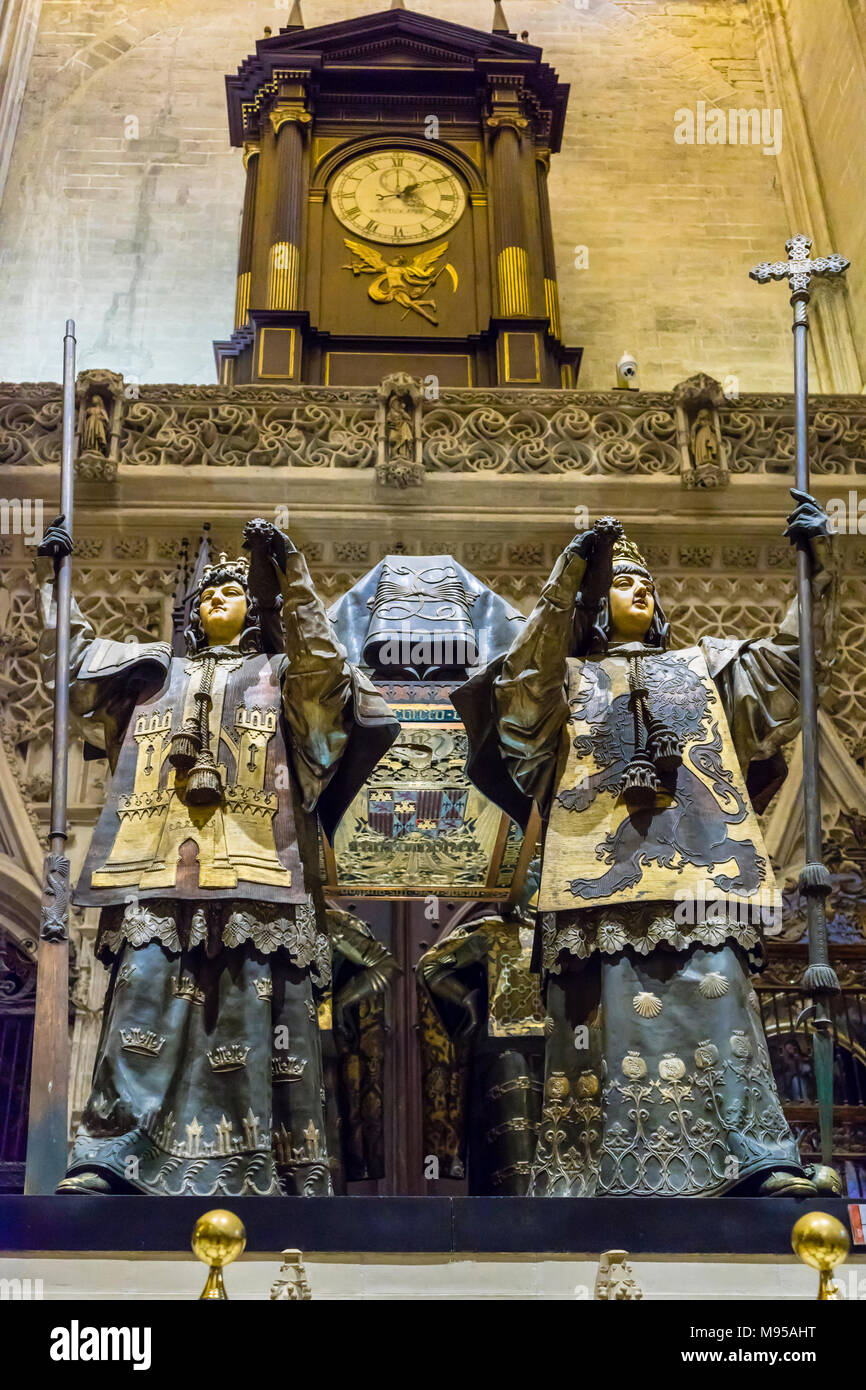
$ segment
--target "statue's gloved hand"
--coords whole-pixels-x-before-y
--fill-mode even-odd
[[[243,535],[243,547],[250,552],[249,582],[250,592],[262,609],[269,609],[275,606],[281,591],[279,579],[280,572],[285,573],[287,554],[295,549],[289,538],[271,523],[262,518],[255,518],[246,524]]]
[[[586,571],[581,583],[580,600],[583,610],[594,619],[595,613],[602,598],[608,593],[612,580],[612,560],[614,543],[624,534],[621,523],[613,516],[604,516],[596,521],[591,530],[578,537],[571,543],[572,551],[585,559]]]
[[[70,532],[65,526],[65,515],[60,515],[48,526],[36,549],[36,554],[41,557],[49,557],[57,559],[70,555],[74,549],[74,543]]]
[[[351,1052],[356,1052],[360,1050],[361,1037],[358,1010],[355,1005],[341,1003],[337,996],[333,1001],[333,1028],[336,1036],[347,1050]]]
[[[476,989],[466,992],[460,1002],[463,1013],[463,1017],[455,1031],[455,1039],[462,1038],[473,1033],[477,1029],[479,1022],[480,991]]]
[[[813,566],[816,570],[828,569],[831,529],[828,515],[817,499],[806,492],[798,489],[791,489],[791,494],[797,505],[787,518],[787,524],[784,534],[794,546],[807,542]]]
[[[587,561],[592,557],[597,538],[595,530],[589,530],[575,536],[565,548],[565,555],[576,555]]]
[[[588,562],[601,550],[608,557],[615,541],[623,536],[623,527],[616,517],[605,516],[598,519],[591,529],[575,536],[566,548],[566,553],[579,556]]]

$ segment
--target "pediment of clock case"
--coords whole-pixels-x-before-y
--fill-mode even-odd
[[[231,142],[239,146],[251,133],[245,111],[267,105],[287,75],[305,73],[319,100],[350,88],[353,78],[364,90],[375,88],[375,71],[388,71],[391,81],[404,71],[411,90],[418,92],[429,84],[432,92],[450,82],[469,82],[474,93],[476,81],[503,71],[520,78],[537,103],[550,110],[554,148],[561,130],[569,89],[543,60],[541,50],[502,33],[492,34],[399,9],[309,30],[287,29],[257,42],[256,51],[242,62],[236,74],[226,76]]]

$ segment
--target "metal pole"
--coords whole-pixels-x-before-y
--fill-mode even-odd
[[[831,999],[840,990],[836,973],[830,965],[825,900],[832,883],[822,859],[822,830],[819,775],[819,754],[814,649],[814,631],[811,580],[812,562],[808,540],[797,542],[797,564],[801,727],[802,731],[805,862],[798,885],[805,902],[808,937],[809,962],[803,978],[803,990],[812,1000],[800,1015],[799,1025],[811,1018],[813,1060],[817,1098],[822,1163],[831,1165],[833,1142],[833,1056],[834,1044]],[[749,274],[761,284],[772,280],[787,280],[793,312],[796,455],[796,487],[799,492],[809,493],[808,426],[808,307],[812,277],[843,275],[850,262],[840,255],[811,259],[812,240],[799,234],[786,242],[788,261],[758,264]]]
[[[809,961],[803,983],[813,1000],[800,1018],[812,1017],[813,1050],[822,1164],[831,1165],[833,1145],[833,1031],[830,999],[839,989],[838,981],[829,961],[829,947],[826,917],[826,897],[831,885],[823,858],[813,612],[811,581],[812,564],[807,542],[797,545],[797,567],[800,659],[800,691],[803,767],[805,865],[798,885],[805,900]],[[810,484],[808,450],[808,289],[792,293],[794,352],[796,455],[796,489],[809,493]]]
[[[52,1194],[65,1171],[67,1158],[69,1044],[68,1001],[70,863],[66,855],[71,574],[71,556],[55,555],[56,636],[51,810],[48,853],[45,857],[41,911],[25,1181],[26,1195]],[[73,528],[75,385],[75,324],[68,319],[64,339],[63,362],[63,399],[60,507],[67,531]]]

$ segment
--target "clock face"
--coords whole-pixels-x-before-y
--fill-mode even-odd
[[[387,150],[374,152],[354,160],[339,173],[332,184],[330,196],[334,213],[345,227],[369,240],[391,244],[410,244],[424,242],[449,231],[458,221],[465,210],[466,196],[460,181],[447,165],[427,155],[412,151]]]

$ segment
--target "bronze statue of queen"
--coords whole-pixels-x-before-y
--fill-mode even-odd
[[[785,775],[779,748],[797,732],[799,677],[796,610],[792,607],[775,639],[704,638],[691,648],[675,649],[649,566],[613,518],[604,518],[564,549],[533,612],[507,654],[452,695],[470,737],[469,774],[480,788],[524,825],[535,801],[545,826],[535,954],[546,998],[544,1105],[527,1194],[545,1196],[624,1195],[804,1194],[839,1189],[830,1169],[806,1173],[778,1098],[750,971],[760,966],[762,929],[778,900],[756,813]],[[810,496],[797,492],[786,535],[810,545],[815,599],[827,598],[827,517]]]
[[[302,556],[286,535],[260,519],[244,529],[249,557],[209,565],[191,602],[185,656],[173,656],[167,643],[129,644],[99,639],[79,612],[73,613],[71,706],[91,743],[104,748],[113,774],[73,900],[100,909],[96,953],[111,970],[92,1086],[60,1191],[213,1196],[329,1194],[332,1189],[316,999],[330,981],[330,947],[318,874],[317,817],[331,834],[344,810],[400,729],[387,706],[337,643]],[[43,588],[45,678],[50,687],[54,613],[50,583]],[[72,545],[60,518],[42,540],[41,554]]]

